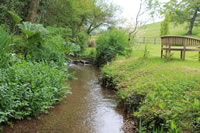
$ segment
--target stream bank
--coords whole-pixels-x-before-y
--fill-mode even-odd
[[[63,133],[123,133],[123,110],[117,109],[115,101],[115,96],[112,90],[102,88],[99,82],[99,71],[96,67],[88,65],[86,66],[80,65],[76,65],[72,64],[70,67],[70,71],[76,73],[75,76],[77,79],[70,82],[70,85],[72,89],[72,94],[67,96],[67,98],[55,106],[50,110],[48,115],[41,115],[39,119],[25,120],[19,121],[13,124],[12,127],[5,127],[2,133]]]

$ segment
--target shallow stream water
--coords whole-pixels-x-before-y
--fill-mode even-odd
[[[113,92],[110,90],[102,88],[100,84],[98,79],[99,77],[99,73],[98,69],[93,66],[70,65],[70,72],[76,72],[75,76],[77,79],[70,82],[70,85],[72,89],[72,94],[68,94],[66,99],[54,106],[54,108],[50,110],[48,115],[41,115],[39,119],[28,120],[24,120],[14,123],[13,127],[6,127],[3,131],[3,133],[123,133],[122,127],[123,125],[123,116],[121,111],[117,110]]]

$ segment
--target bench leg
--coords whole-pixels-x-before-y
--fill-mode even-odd
[[[169,50],[169,56],[171,54],[171,50]]]
[[[161,58],[163,58],[163,48],[161,51]]]
[[[168,55],[168,50],[164,51],[166,52],[165,55],[166,58]]]
[[[171,54],[171,50],[169,50],[171,49],[167,50],[167,54],[166,57],[169,57]]]
[[[184,50],[183,55],[183,60],[185,60],[186,52]]]
[[[199,53],[199,62],[200,60],[200,51]]]
[[[180,59],[183,59],[183,51],[181,49]]]

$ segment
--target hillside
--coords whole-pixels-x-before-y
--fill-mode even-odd
[[[149,24],[148,24],[144,26],[141,27],[138,33],[138,37],[160,37],[160,22],[155,23]],[[178,25],[177,26],[172,23],[170,24],[169,33],[170,31],[169,35],[182,35],[186,36],[187,30],[187,26],[186,24]],[[193,35],[191,36],[195,37],[199,37],[200,39],[200,27],[194,27],[193,31]]]

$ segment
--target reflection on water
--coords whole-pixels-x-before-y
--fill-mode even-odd
[[[48,115],[41,115],[39,120],[34,119],[30,121],[26,120],[21,121],[16,123],[13,128],[5,128],[3,132],[8,133],[123,133],[122,129],[123,121],[123,116],[121,115],[119,110],[116,110],[116,105],[114,102],[114,96],[111,91],[106,89],[102,89],[98,81],[98,71],[95,67],[91,66],[85,66],[71,65],[70,71],[72,72],[75,71],[77,80],[71,81],[70,85],[72,89],[72,94],[67,95],[67,99],[60,103],[50,110]]]

